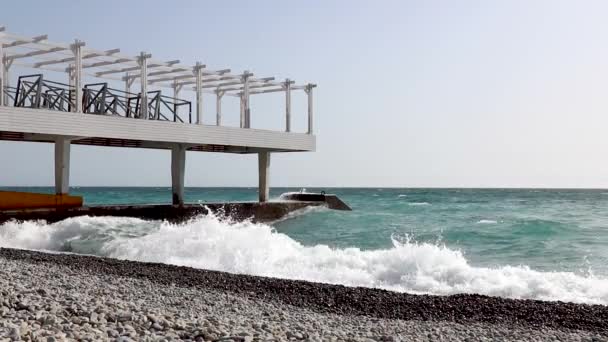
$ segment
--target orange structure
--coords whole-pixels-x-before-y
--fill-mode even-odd
[[[0,210],[21,210],[45,208],[70,208],[83,206],[83,199],[79,196],[73,196],[65,194],[46,194],[6,191],[0,191]]]

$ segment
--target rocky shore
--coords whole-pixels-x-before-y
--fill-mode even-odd
[[[202,341],[302,340],[401,341],[557,340],[562,341],[608,341],[608,306],[506,299],[474,295],[440,296],[418,296],[373,289],[347,287],[231,274],[160,264],[141,263],[87,256],[55,254],[0,248],[0,339],[54,341],[65,340],[142,340],[157,341],[182,339]]]

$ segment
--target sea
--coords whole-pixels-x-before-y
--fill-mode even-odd
[[[608,190],[534,189],[431,189],[409,188],[309,188],[305,191],[334,193],[351,206],[354,211],[336,211],[323,208],[310,208],[295,212],[280,220],[268,223],[235,222],[218,213],[199,217],[183,224],[118,217],[78,217],[51,224],[42,221],[10,222],[0,225],[0,247],[84,254],[123,259],[171,264],[236,273],[383,289],[416,294],[447,295],[465,293],[515,298],[608,305]],[[169,187],[72,187],[71,194],[84,196],[86,205],[168,203],[172,199]],[[216,202],[255,201],[258,188],[185,188],[186,201],[201,204]],[[272,200],[279,200],[282,193],[304,190],[297,188],[272,188]],[[0,189],[52,193],[51,187],[1,188]]]

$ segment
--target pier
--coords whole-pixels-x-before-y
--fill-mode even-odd
[[[249,71],[233,72],[229,69],[212,70],[201,62],[190,65],[182,64],[179,60],[159,61],[146,51],[134,56],[122,53],[120,49],[98,50],[79,40],[68,43],[51,42],[46,35],[29,37],[12,34],[0,25],[0,140],[54,143],[55,196],[68,196],[70,181],[70,148],[75,145],[162,149],[171,151],[172,205],[184,205],[184,182],[187,151],[244,154],[258,154],[259,202],[268,202],[271,158],[272,153],[314,151],[316,142],[313,127],[313,91],[317,85],[311,83],[299,84],[289,79],[277,80],[273,77],[260,77]],[[253,129],[251,124],[260,113],[252,113],[250,98],[270,93],[284,93],[284,102],[276,104],[284,108],[284,130]],[[293,92],[303,92],[307,98],[307,129],[303,132],[294,132],[292,128],[292,96]],[[222,102],[234,97],[240,104],[238,127],[223,125]],[[215,113],[204,112],[203,101],[214,101]],[[6,202],[23,203],[23,195],[13,193]],[[203,117],[213,117],[216,124],[203,124]],[[188,91],[196,99],[192,102],[183,97]],[[35,198],[35,202],[44,204],[44,198]],[[58,203],[54,197],[49,202]]]

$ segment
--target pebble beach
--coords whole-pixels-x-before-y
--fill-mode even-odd
[[[195,341],[280,341],[291,340],[314,341],[537,341],[608,341],[608,310],[607,306],[506,299],[474,295],[440,296],[419,296],[365,288],[357,288],[232,274],[160,264],[143,263],[71,254],[57,254],[2,248],[0,252],[0,340],[55,341],[69,340],[154,341],[188,340]]]

